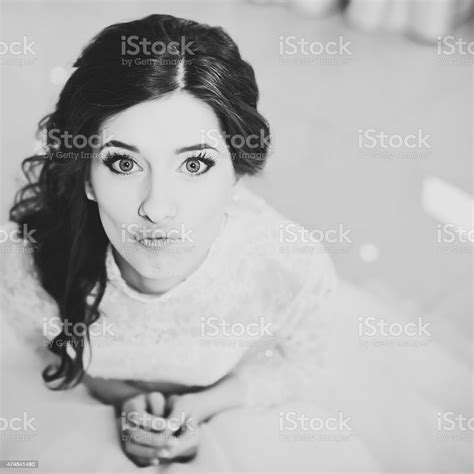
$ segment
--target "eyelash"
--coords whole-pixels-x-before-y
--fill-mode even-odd
[[[113,164],[123,159],[131,160],[136,165],[136,161],[129,154],[113,152],[105,155],[105,156],[102,160],[107,167],[115,174],[122,175],[128,175],[134,173],[126,172],[120,172],[113,168]],[[195,156],[188,157],[181,165],[182,167],[186,162],[194,160],[202,162],[207,165],[207,169],[204,171],[196,173],[188,173],[189,176],[193,177],[193,178],[204,174],[208,172],[215,164],[215,160],[210,158],[203,152],[202,152]]]

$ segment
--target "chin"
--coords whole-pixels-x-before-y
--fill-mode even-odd
[[[195,258],[195,254],[188,251],[183,253],[177,252],[168,252],[145,249],[141,246],[137,245],[133,253],[123,256],[134,270],[143,277],[149,279],[156,279],[178,277],[182,274],[184,279],[193,267]]]

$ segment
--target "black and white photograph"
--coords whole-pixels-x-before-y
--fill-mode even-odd
[[[0,0],[0,473],[196,473],[465,474],[474,473],[474,0]]]

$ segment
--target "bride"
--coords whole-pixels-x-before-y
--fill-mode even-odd
[[[243,185],[242,178],[262,172],[269,151],[270,133],[268,124],[257,109],[258,89],[253,69],[241,56],[237,45],[222,29],[158,13],[136,21],[111,25],[99,33],[81,53],[52,113],[39,123],[46,140],[41,152],[24,160],[23,168],[29,181],[18,194],[4,230],[12,237],[8,253],[3,250],[2,298],[17,314],[12,323],[27,336],[30,345],[48,362],[42,376],[49,389],[66,390],[83,383],[94,397],[115,407],[124,453],[139,466],[192,458],[199,449],[200,426],[220,412],[241,407],[266,408],[310,391],[324,358],[325,304],[336,288],[335,268],[321,245],[308,239],[289,238],[296,225]]]

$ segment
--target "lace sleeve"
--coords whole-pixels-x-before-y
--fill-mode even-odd
[[[330,321],[330,303],[337,287],[337,276],[331,259],[326,254],[318,256],[310,266],[306,282],[287,308],[281,327],[271,343],[263,350],[255,350],[246,354],[233,373],[246,383],[246,405],[258,408],[264,408],[287,400],[297,395],[311,396],[317,383],[318,371],[324,367],[327,354],[327,338]]]
[[[36,356],[46,361],[50,360],[49,352],[45,344],[55,336],[55,327],[60,328],[60,322],[58,309],[54,300],[42,287],[36,276],[32,258],[32,249],[28,242],[21,240],[17,233],[17,225],[11,222],[0,226],[0,302],[2,335],[6,339],[5,343],[9,351],[32,353]]]

